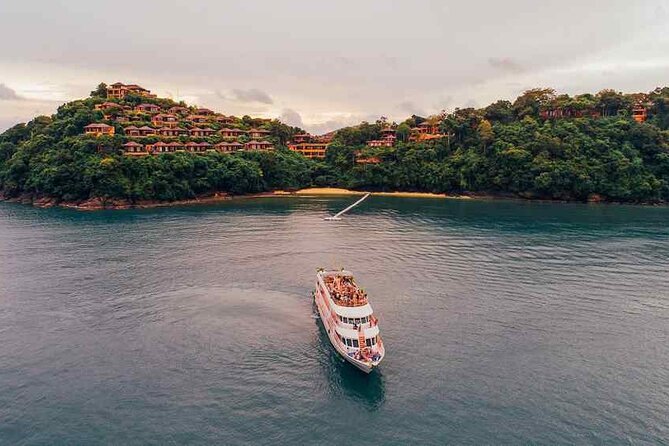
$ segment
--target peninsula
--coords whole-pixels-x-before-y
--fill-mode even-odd
[[[0,135],[0,198],[42,205],[62,205],[97,208],[141,206],[321,187],[388,192],[416,192],[457,195],[498,195],[534,199],[660,203],[669,201],[669,88],[658,88],[648,93],[625,94],[611,90],[571,97],[548,89],[530,89],[513,101],[500,100],[482,109],[465,108],[430,116],[412,116],[398,123],[384,118],[316,136],[273,119],[231,116],[157,96],[137,84],[100,84],[87,98],[61,105],[53,116],[40,116],[27,123],[14,126]]]

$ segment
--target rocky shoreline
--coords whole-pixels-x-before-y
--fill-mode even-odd
[[[18,197],[7,198],[0,194],[0,201],[4,201],[29,205],[39,208],[48,208],[57,207],[86,211],[136,209],[193,205],[212,204],[237,198],[250,198],[270,196],[275,196],[273,192],[258,194],[234,196],[222,193],[194,198],[186,200],[166,201],[144,200],[133,202],[129,200],[117,199],[92,198],[81,201],[63,201],[48,197],[36,197],[29,195],[22,195]]]

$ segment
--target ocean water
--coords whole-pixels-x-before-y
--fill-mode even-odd
[[[349,197],[289,197],[232,201],[217,205],[129,211],[82,212],[0,203],[0,444],[473,444],[669,444],[669,208],[492,201],[467,201],[371,197],[339,223],[322,220],[354,200]],[[329,344],[310,299],[317,267],[348,267],[368,293],[379,319],[387,355],[380,369],[367,377],[339,358]]]

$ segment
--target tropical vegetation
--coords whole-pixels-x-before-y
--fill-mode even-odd
[[[40,116],[25,124],[16,125],[0,135],[0,189],[4,197],[47,197],[57,201],[83,201],[91,198],[118,199],[133,203],[145,200],[175,201],[221,192],[240,194],[315,186],[335,186],[357,189],[497,194],[546,199],[639,202],[669,202],[669,88],[659,88],[647,94],[623,94],[612,90],[574,96],[558,95],[551,89],[530,89],[514,101],[500,100],[482,109],[464,108],[429,117],[414,116],[395,124],[384,119],[338,130],[323,160],[310,160],[288,149],[285,143],[302,130],[276,121],[239,118],[243,124],[266,127],[277,150],[271,152],[205,153],[170,153],[144,157],[124,157],[121,147],[128,140],[120,131],[114,136],[91,137],[83,134],[83,127],[104,118],[95,105],[105,101],[102,90],[93,90],[91,97],[62,105],[53,116]],[[427,119],[437,124],[443,137],[425,142],[412,141],[412,128]],[[382,128],[395,127],[398,140],[393,147],[367,147],[366,142],[380,137]],[[647,108],[647,118],[644,123],[633,120],[632,109],[640,104]],[[168,99],[150,99],[162,106],[178,105]],[[147,99],[128,97],[130,106]],[[359,158],[374,158],[377,162],[360,164]]]

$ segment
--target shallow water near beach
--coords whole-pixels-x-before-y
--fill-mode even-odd
[[[322,220],[355,200],[351,197],[287,197],[232,201],[215,205],[120,211],[82,212],[0,203],[0,444],[449,444],[660,444],[669,442],[669,208],[494,201],[415,199],[372,196],[339,222]],[[350,268],[372,299],[388,354],[380,369],[367,377],[336,356],[316,317],[310,295],[318,266]]]

